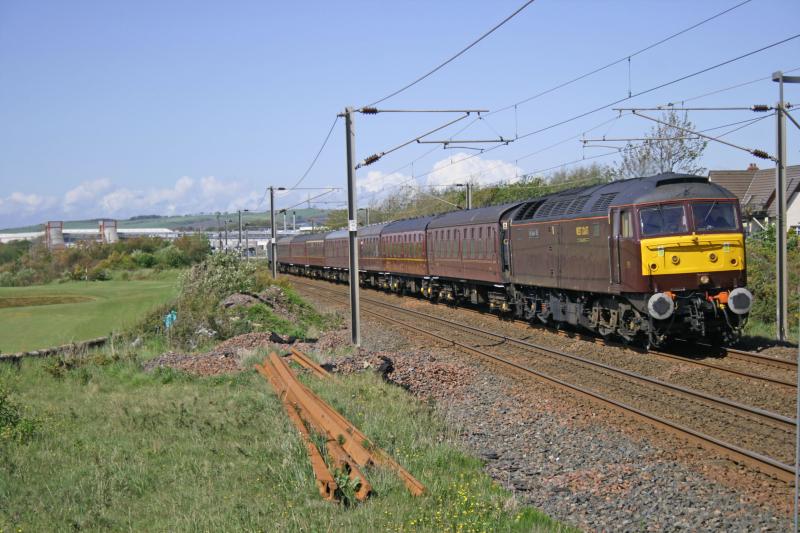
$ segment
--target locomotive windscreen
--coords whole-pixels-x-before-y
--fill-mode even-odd
[[[649,236],[680,233],[687,232],[686,216],[682,205],[659,205],[652,207],[642,208],[639,212],[642,236]]]
[[[692,204],[692,212],[694,220],[695,229],[698,231],[735,231],[738,227],[735,215],[734,205],[730,203],[710,202],[699,202]]]

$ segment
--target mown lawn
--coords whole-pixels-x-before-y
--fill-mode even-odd
[[[327,385],[308,377],[308,383],[355,421],[378,445],[386,449],[427,486],[427,494],[414,499],[394,473],[373,469],[366,472],[376,491],[366,503],[348,507],[320,500],[305,449],[278,401],[261,377],[250,371],[231,377],[202,378],[166,371],[147,374],[125,353],[120,360],[108,360],[108,349],[90,363],[66,370],[54,364],[55,359],[26,360],[18,367],[0,365],[0,381],[26,416],[38,420],[38,432],[26,442],[0,437],[0,531],[86,530],[199,531],[548,531],[565,529],[536,511],[520,505],[511,494],[497,486],[483,473],[481,462],[459,451],[454,434],[429,406],[410,398],[405,392],[371,374],[346,377]]]
[[[118,331],[136,322],[145,312],[174,298],[177,292],[177,272],[165,272],[156,280],[144,280],[91,282],[73,282],[26,287],[0,287],[0,352],[5,353],[37,349],[107,335],[112,331]],[[54,302],[81,298],[85,301],[48,304],[48,300]]]

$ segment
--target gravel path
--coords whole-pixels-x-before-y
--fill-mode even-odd
[[[603,408],[533,379],[519,377],[451,349],[426,347],[426,340],[365,317],[362,327],[364,346],[352,359],[337,360],[340,372],[382,368],[388,378],[424,398],[433,398],[440,409],[460,430],[466,447],[486,460],[487,471],[522,500],[563,521],[588,530],[620,530],[631,531],[680,530],[789,531],[790,490],[786,486],[689,445],[671,435],[634,422],[616,412]],[[342,309],[322,293],[309,299],[326,309]],[[323,356],[348,336],[336,331],[334,341],[325,341]],[[539,340],[537,331],[530,331],[530,336]]]

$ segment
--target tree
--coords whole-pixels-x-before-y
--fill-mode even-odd
[[[622,158],[616,170],[617,178],[626,178],[646,176],[667,172],[676,172],[690,174],[704,174],[706,169],[698,164],[708,142],[680,129],[693,130],[694,126],[685,112],[682,116],[677,111],[671,110],[662,115],[661,120],[667,123],[654,126],[646,136],[646,140],[638,144],[628,143],[622,151]]]

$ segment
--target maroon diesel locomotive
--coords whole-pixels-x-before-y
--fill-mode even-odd
[[[730,342],[739,336],[752,304],[752,296],[746,288],[745,248],[738,201],[733,194],[703,177],[670,173],[565,191],[525,201],[369,226],[359,230],[360,281],[363,285],[455,303],[484,304],[497,311],[551,324],[569,324],[599,333],[656,346],[671,338],[705,338],[714,342]],[[340,281],[347,281],[347,231],[290,237],[278,241],[278,263],[281,271]]]

